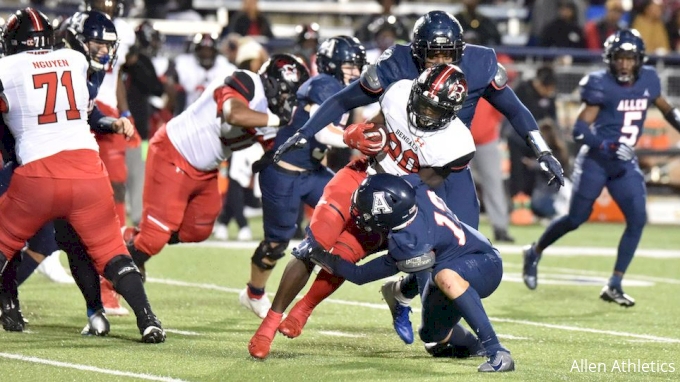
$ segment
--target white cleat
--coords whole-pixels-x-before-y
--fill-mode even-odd
[[[76,284],[72,276],[68,274],[60,262],[60,257],[61,251],[55,251],[54,253],[46,257],[40,264],[36,270],[41,273],[47,277],[47,278],[56,283],[67,284]]]
[[[223,224],[219,223],[215,223],[213,230],[213,235],[214,239],[219,240],[225,241],[229,239],[228,230],[227,226]]]
[[[110,330],[110,325],[105,313],[103,310],[99,310],[92,315],[88,319],[88,323],[81,332],[81,335],[106,336]]]
[[[238,233],[237,238],[238,241],[251,241],[253,238],[251,229],[247,226],[246,226],[242,228],[241,228]]]
[[[247,288],[239,292],[239,301],[241,305],[242,305],[251,311],[256,315],[262,319],[266,317],[268,312],[271,307],[271,303],[266,294],[259,299],[252,299],[248,297]]]

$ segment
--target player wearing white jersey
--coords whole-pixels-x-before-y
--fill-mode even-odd
[[[87,121],[90,96],[87,73],[90,64],[81,53],[68,49],[53,51],[54,31],[46,16],[30,7],[18,11],[9,18],[1,36],[7,56],[0,61],[0,110],[16,142],[17,159],[20,165],[15,171],[6,194],[0,200],[0,216],[10,217],[0,227],[0,295],[3,329],[22,332],[24,323],[13,306],[13,299],[4,283],[7,264],[37,230],[51,220],[61,218],[71,224],[83,242],[97,272],[111,281],[118,292],[126,299],[137,315],[137,321],[143,342],[164,342],[165,335],[147,300],[141,277],[122,241],[106,171],[97,153],[97,145],[92,136]],[[15,275],[8,274],[7,281]]]
[[[230,157],[232,152],[246,148],[257,142],[265,144],[275,136],[275,128],[288,123],[296,103],[295,91],[310,76],[300,60],[289,54],[276,54],[261,67],[259,74],[240,69],[224,79],[216,79],[193,105],[159,129],[151,140],[146,165],[146,176],[144,188],[142,220],[138,229],[129,228],[128,247],[138,267],[143,271],[145,262],[162,250],[166,243],[199,242],[208,238],[221,207],[221,198],[218,191],[217,180],[219,164]]]
[[[178,82],[182,87],[186,94],[186,107],[188,107],[197,100],[211,82],[216,78],[222,78],[226,75],[229,75],[237,68],[218,52],[216,40],[209,34],[197,34],[194,38],[191,45],[191,52],[178,55],[175,59],[175,68],[178,78]]]

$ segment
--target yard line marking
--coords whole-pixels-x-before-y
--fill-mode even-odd
[[[497,337],[501,339],[518,340],[529,340],[529,338],[527,337],[516,336],[507,334],[497,334]]]
[[[611,257],[616,256],[617,249],[614,247],[609,248],[605,247],[592,247],[552,246],[543,252],[549,256],[604,256]],[[237,249],[255,249],[260,243],[254,241],[246,242],[228,242],[209,240],[199,243],[183,243],[177,244],[183,246],[193,246],[214,248]],[[642,257],[662,259],[680,259],[680,251],[676,250],[646,249],[638,248],[635,254],[636,257]],[[502,254],[521,254],[524,246],[516,245],[494,245]],[[300,241],[291,241],[288,248],[290,249],[298,245]]]
[[[0,357],[16,360],[41,364],[58,367],[75,369],[85,371],[97,372],[97,373],[113,375],[140,379],[153,381],[168,382],[186,382],[186,381],[179,379],[146,374],[135,373],[109,369],[105,369],[91,366],[57,361],[35,357],[27,356],[16,354],[0,352]]]
[[[362,334],[355,334],[337,331],[326,331],[320,330],[322,331],[318,331],[319,334],[338,337],[360,338],[366,337],[366,335]]]
[[[593,333],[615,336],[625,337],[671,343],[680,343],[680,339],[668,337],[662,337],[643,334],[603,330],[537,322],[493,317],[489,318],[493,321],[511,323],[571,331]],[[224,287],[212,284],[195,283],[169,279],[146,278],[147,282],[186,287],[193,287],[203,289],[207,289],[230,293],[239,293],[241,289]],[[375,309],[388,310],[387,304],[370,303],[364,302],[343,300],[328,298],[326,302],[335,304]],[[414,313],[418,313],[422,310],[418,308],[412,308]],[[273,293],[267,293],[273,297]],[[295,297],[300,299],[300,296]]]
[[[201,333],[190,331],[186,331],[174,329],[170,329],[166,328],[163,330],[168,333],[172,333],[181,335],[194,336],[199,336],[202,334]]]
[[[611,272],[596,271],[590,270],[579,269],[558,267],[542,266],[540,270],[561,273],[569,273],[577,275],[590,275],[607,279],[611,276]],[[629,273],[624,281],[624,286],[628,278],[633,278],[650,282],[680,285],[680,279],[642,275]],[[523,264],[504,261],[502,266],[509,268],[515,268],[522,269]]]

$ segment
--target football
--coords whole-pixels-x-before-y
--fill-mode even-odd
[[[380,147],[384,148],[387,143],[388,135],[388,129],[385,125],[376,123],[373,126],[364,130],[364,135],[366,139],[375,142],[380,143]]]

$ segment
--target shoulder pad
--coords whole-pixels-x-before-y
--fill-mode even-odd
[[[497,70],[495,75],[492,81],[492,85],[498,90],[499,90],[507,86],[508,80],[508,75],[506,70],[502,64],[498,63],[497,64]]]
[[[435,263],[435,253],[432,251],[406,260],[397,261],[397,266],[400,271],[408,273],[413,273],[429,269],[433,267]]]
[[[383,90],[378,77],[377,69],[377,65],[369,65],[365,71],[361,75],[360,80],[360,84],[363,88],[371,93],[379,93]]]
[[[607,97],[604,90],[604,84],[602,80],[602,76],[597,73],[592,73],[583,77],[579,82],[581,101],[589,105],[600,105],[604,104]]]

